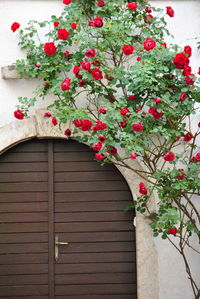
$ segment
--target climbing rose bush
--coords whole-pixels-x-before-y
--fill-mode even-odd
[[[199,125],[190,125],[191,116],[195,114],[200,101],[199,74],[199,65],[192,69],[190,61],[193,49],[187,43],[182,49],[177,45],[166,45],[165,36],[170,34],[166,28],[165,18],[173,18],[176,14],[171,6],[166,6],[163,10],[154,8],[148,1],[140,0],[132,2],[124,0],[116,1],[63,0],[63,13],[59,16],[52,16],[51,20],[41,22],[30,21],[27,27],[23,28],[13,24],[12,31],[19,29],[19,46],[27,51],[27,58],[16,62],[17,71],[22,75],[27,75],[40,81],[32,99],[21,97],[14,115],[20,120],[28,116],[29,108],[40,99],[53,94],[55,101],[46,110],[44,117],[50,126],[68,123],[62,136],[75,137],[82,142],[86,142],[94,152],[94,159],[102,163],[112,163],[127,168],[138,176],[141,181],[138,186],[138,198],[125,209],[133,208],[148,217],[155,237],[159,235],[164,239],[168,239],[182,256],[195,298],[199,298],[200,293],[198,284],[194,278],[186,257],[186,247],[198,255],[199,249],[192,242],[194,234],[200,242],[200,219],[199,208],[200,182],[199,178],[200,166],[200,149],[197,144],[200,133]],[[149,203],[152,197],[156,195],[157,209],[151,209]],[[46,31],[45,39],[38,38],[44,27]]]

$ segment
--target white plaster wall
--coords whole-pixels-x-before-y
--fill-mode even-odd
[[[35,19],[39,20],[48,19],[52,14],[57,15],[63,10],[62,0],[0,0],[0,11],[1,15],[0,28],[0,67],[10,64],[16,60],[23,57],[23,52],[18,48],[17,41],[18,43],[17,34],[10,30],[11,24],[16,21],[23,26],[31,19]],[[180,257],[176,253],[174,249],[167,242],[156,238],[155,243],[158,252],[159,276],[159,299],[193,299],[188,280]],[[196,42],[194,38],[198,36],[200,41],[200,1],[181,1],[183,0],[171,1],[151,1],[156,6],[161,7],[172,6],[175,11],[175,18],[167,18],[170,31],[175,35],[175,42],[182,46],[189,45],[193,46],[193,54],[191,61],[195,72],[200,65],[200,53],[197,49]],[[13,114],[18,96],[31,96],[32,90],[36,84],[36,80],[4,80],[0,78],[0,128],[11,122],[20,122],[14,119]],[[196,274],[199,273],[199,261],[193,256],[191,256]],[[42,102],[37,105],[37,108],[45,106],[47,104]],[[195,123],[200,122],[200,116],[196,116]],[[166,42],[170,43],[170,39],[166,37]],[[156,299],[147,297],[142,299]]]

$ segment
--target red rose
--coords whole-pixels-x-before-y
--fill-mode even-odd
[[[69,32],[65,29],[59,29],[58,32],[58,38],[62,40],[67,40],[69,36]]]
[[[128,99],[128,101],[131,101],[136,99],[136,96],[129,96]]]
[[[77,23],[71,23],[70,27],[73,29],[76,29],[77,27]]]
[[[170,229],[168,229],[167,233],[168,231],[168,234],[176,235],[178,231],[179,230],[175,227],[174,227]]]
[[[100,140],[98,141],[105,142],[107,138],[105,136],[101,135],[98,137],[98,140]]]
[[[138,6],[137,3],[133,2],[129,2],[131,3],[127,3],[126,6],[131,10],[136,10]]]
[[[148,24],[151,24],[153,20],[153,16],[150,14],[149,14],[144,18],[144,22]]]
[[[101,63],[98,59],[93,59],[95,60],[91,63],[95,66],[100,67]]]
[[[140,123],[136,123],[131,126],[134,131],[139,132],[144,130],[144,126]]]
[[[153,102],[154,101],[157,105],[158,104],[162,103],[162,100],[159,98],[154,98]]]
[[[91,63],[88,61],[84,61],[80,63],[82,69],[88,71],[91,69]]]
[[[189,132],[185,134],[184,137],[184,141],[187,142],[191,141],[193,139],[193,135]]]
[[[163,48],[167,48],[167,44],[164,42],[165,43],[161,43],[159,44],[165,47]]]
[[[195,155],[195,160],[198,162],[200,162],[200,152]]]
[[[183,91],[180,95],[180,99],[179,97],[180,101],[183,101],[187,99],[188,97],[186,93],[184,92]]]
[[[67,5],[71,4],[71,0],[63,0],[63,4]]]
[[[54,22],[53,25],[54,23],[54,27],[57,27],[61,24],[58,22]]]
[[[151,38],[146,38],[146,39],[143,44],[144,49],[148,51],[149,51],[155,48],[156,46],[156,42]]]
[[[106,152],[112,155],[116,155],[117,153],[117,149],[113,146],[109,145],[107,151]]]
[[[184,77],[185,76],[191,75],[192,70],[190,66],[189,65],[185,65],[187,66],[184,66],[183,73]]]
[[[108,124],[104,123],[103,122],[98,120],[93,128],[92,128],[94,132],[99,131],[106,129],[107,125]]]
[[[174,10],[171,8],[173,7],[167,6],[166,9],[167,14],[171,17],[174,17]]]
[[[139,185],[139,193],[143,195],[146,195],[147,193],[147,189],[144,184],[144,183],[141,182]]]
[[[105,107],[101,107],[99,110],[99,113],[104,114],[106,114],[107,109]]]
[[[79,119],[75,119],[73,122],[76,128],[77,126],[78,128],[82,126],[83,120]]]
[[[70,52],[69,51],[65,51],[64,54],[66,58],[69,58],[70,54]]]
[[[175,156],[172,152],[169,152],[165,154],[164,159],[165,161],[169,161],[169,162],[173,161],[176,157]]]
[[[99,153],[96,153],[95,156],[96,159],[101,161],[101,160],[105,159],[105,156]]]
[[[74,66],[73,71],[74,74],[78,74],[80,70],[81,70],[79,66]]]
[[[157,108],[152,108],[154,107],[150,108],[149,107],[148,113],[152,114],[152,115],[154,119],[158,119],[162,117],[163,113],[161,111],[160,114],[157,110]]]
[[[122,52],[126,55],[131,55],[133,53],[134,49],[135,48],[131,45],[126,45],[122,48]]]
[[[96,53],[96,50],[94,49],[90,49],[86,51],[85,56],[88,57],[95,57]]]
[[[92,147],[92,148],[94,151],[98,151],[101,150],[102,146],[102,142],[99,142],[95,143]]]
[[[200,76],[200,68],[199,66],[198,73]]]
[[[61,84],[60,88],[63,90],[70,90],[71,80],[69,78],[65,78]]]
[[[137,57],[136,59],[137,61],[141,61],[143,59],[141,57]]]
[[[24,117],[25,116],[23,112],[19,109],[15,111],[14,112],[15,119],[16,118],[20,120],[22,120]]]
[[[47,118],[45,117],[50,118],[51,116],[51,112],[47,112],[45,113],[44,113],[43,117],[44,117]]]
[[[127,108],[129,107],[125,107],[120,109],[120,114],[123,116],[128,116],[126,117],[130,116],[130,114],[129,112],[131,111]],[[129,114],[128,114],[128,113],[129,113]]]
[[[82,80],[79,81],[79,86],[82,87],[87,83],[86,81],[82,79]]]
[[[14,33],[20,26],[20,24],[16,22],[15,22],[11,25],[11,29]]]
[[[44,51],[47,55],[51,55],[55,54],[56,50],[56,47],[54,43],[52,42],[48,43],[45,43],[44,46]]]
[[[96,68],[92,70],[91,73],[92,77],[96,80],[98,80],[103,79],[102,72],[100,69]]]
[[[137,153],[132,153],[131,155],[130,153],[130,158],[133,160],[135,160],[138,155]]]
[[[194,75],[193,74],[190,74],[190,76],[187,76],[185,77],[185,81],[187,85],[193,85],[195,82],[192,77],[194,77]],[[192,77],[191,76],[192,76]]]
[[[120,127],[125,128],[127,125],[127,119],[123,119],[123,121],[119,122]]]
[[[103,27],[103,18],[101,17],[96,17],[93,21],[93,26],[98,28]]]
[[[188,62],[188,57],[183,53],[179,53],[177,54],[176,55],[174,59],[173,58],[173,63],[175,64],[177,69],[183,69],[186,64],[187,66]]]
[[[152,11],[150,7],[146,7],[145,10],[147,13],[151,13]]]
[[[184,49],[185,54],[186,53],[188,57],[191,57],[192,53],[192,48],[189,46],[185,46]]]
[[[34,65],[39,68],[40,66],[41,68],[41,66],[40,62],[38,62]]]
[[[101,0],[97,2],[97,4],[99,7],[103,7],[105,5],[104,1]]]
[[[70,137],[71,135],[71,130],[70,129],[66,129],[64,133],[65,136]]]
[[[177,179],[179,180],[183,180],[185,177],[185,172],[184,174],[183,169],[179,169],[177,170],[181,173],[177,175]]]
[[[52,119],[52,123],[55,127],[57,125],[57,121],[56,117],[53,117]]]
[[[86,119],[82,120],[82,122],[81,127],[82,131],[86,131],[90,130],[92,126],[92,122],[90,121],[91,120]]]

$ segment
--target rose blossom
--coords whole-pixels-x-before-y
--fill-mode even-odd
[[[120,114],[123,116],[128,116],[126,117],[130,116],[130,114],[126,114],[130,112],[131,111],[127,108],[129,107],[125,107],[120,109]]]
[[[193,135],[189,132],[185,134],[184,137],[184,141],[187,142],[191,141],[193,139]]]
[[[174,11],[171,6],[167,6],[166,9],[167,14],[171,17],[174,17]]]
[[[144,126],[140,123],[136,123],[131,126],[134,131],[139,132],[144,130]]]
[[[139,193],[143,195],[146,195],[147,193],[147,189],[144,184],[144,183],[141,182],[139,185]]]
[[[200,162],[200,152],[195,155],[195,160],[198,162]]]
[[[117,149],[113,146],[109,145],[107,151],[106,152],[112,155],[116,155],[117,153]]]
[[[20,24],[18,22],[14,22],[11,26],[11,29],[14,33],[20,26]]]
[[[167,233],[169,234],[176,235],[178,231],[179,230],[175,227],[168,229]]]
[[[131,153],[129,157],[133,160],[135,160],[138,155],[137,153],[132,153],[132,155]]]
[[[95,143],[92,147],[92,148],[94,151],[98,151],[101,150],[102,146],[102,142],[99,142]]]
[[[94,132],[99,131],[105,130],[107,126],[107,124],[102,122],[103,121],[98,120],[97,122],[96,120],[96,123],[94,127],[92,129]]]
[[[101,135],[99,135],[98,140],[102,142],[105,142],[107,138],[105,136]]]
[[[193,73],[192,75],[191,73],[190,75],[185,77],[185,81],[187,85],[192,85],[195,83],[195,79],[194,81],[192,77],[194,77]]]
[[[146,38],[146,39],[143,44],[144,49],[148,51],[149,51],[155,48],[156,46],[156,42],[151,38]]]
[[[71,135],[71,130],[70,129],[66,129],[64,133],[65,136],[70,137]]]
[[[101,17],[96,17],[96,18],[92,20],[93,24],[92,26],[97,27],[95,28],[99,28],[103,27],[103,18]]]
[[[20,120],[22,120],[24,117],[25,116],[23,112],[19,109],[15,111],[14,112],[15,119],[16,118]]]
[[[184,47],[184,52],[188,55],[186,56],[191,57],[192,53],[192,48],[191,47],[187,45],[187,46]]]
[[[77,23],[71,23],[70,27],[75,30],[77,27]]]
[[[82,87],[87,83],[86,81],[82,79],[82,80],[79,81],[79,86]]]
[[[70,57],[70,52],[68,51],[66,51],[63,53],[67,59],[68,58]]]
[[[76,128],[77,126],[78,128],[82,126],[82,124],[83,120],[79,119],[75,119],[73,122]]]
[[[158,104],[162,103],[162,100],[159,98],[154,98],[153,102],[154,101],[157,105]]]
[[[175,156],[172,152],[169,152],[165,154],[164,159],[165,161],[169,161],[169,162],[173,161],[176,157]]]
[[[198,73],[200,76],[200,68],[199,66]]]
[[[103,7],[105,4],[103,0],[101,0],[97,2],[97,4],[99,7]]]
[[[61,84],[60,87],[62,90],[70,90],[71,80],[69,78],[65,78]]]
[[[69,36],[69,32],[65,29],[59,29],[58,32],[58,38],[62,40],[67,40]]]
[[[104,114],[106,114],[107,109],[105,107],[101,107],[99,110],[99,113]]]
[[[175,64],[177,69],[183,69],[186,64],[187,66],[188,62],[188,57],[183,53],[177,53],[174,59],[173,58],[173,63]]]
[[[183,74],[185,76],[191,75],[192,69],[189,65],[186,65],[185,67],[184,65]]]
[[[177,170],[181,173],[177,175],[177,179],[179,180],[183,180],[185,177],[185,172],[184,174],[183,169],[179,169]]]
[[[78,74],[80,70],[81,70],[79,66],[74,66],[73,71],[74,74]]]
[[[51,116],[51,112],[47,112],[45,113],[44,113],[43,117],[44,117],[47,118],[45,117],[50,118]]]
[[[82,61],[80,64],[82,69],[88,71],[89,71],[91,67],[91,63],[88,61]]]
[[[90,49],[86,51],[85,56],[88,57],[95,57],[96,53],[96,50],[94,49]]]
[[[149,107],[148,113],[152,114],[152,115],[154,119],[158,119],[162,117],[163,113],[161,111],[160,114],[157,110],[157,108],[152,108],[154,107],[150,108]]]
[[[127,126],[127,122],[128,120],[127,119],[123,119],[123,121],[119,122],[120,127],[125,128]]]
[[[99,153],[96,153],[95,156],[96,159],[101,161],[101,160],[105,159],[105,156]]]
[[[92,122],[90,121],[91,120],[86,119],[82,120],[82,122],[81,127],[82,131],[86,131],[90,130],[92,126]]]
[[[131,55],[133,53],[134,49],[135,48],[131,45],[124,45],[122,49],[122,52],[126,55]]]
[[[145,10],[147,13],[151,13],[152,11],[150,7],[146,7]]]
[[[91,72],[92,77],[96,80],[98,80],[103,79],[102,72],[99,68],[94,68]]]
[[[179,97],[180,101],[183,101],[187,99],[188,97],[186,93],[184,92],[183,91],[180,95],[180,99]]]
[[[44,46],[44,51],[47,55],[51,55],[55,54],[56,50],[56,47],[54,43],[52,42],[48,43],[45,43]]]
[[[133,2],[130,2],[125,5],[131,10],[136,10],[138,6],[137,3]]]
[[[200,123],[199,121],[198,126],[200,129]]]
[[[136,99],[136,96],[131,95],[133,96],[128,96],[128,101],[131,101]]]
[[[56,117],[53,117],[51,123],[52,121],[52,123],[55,127],[57,125],[57,121]]]
[[[60,23],[56,21],[57,22],[52,23],[54,24],[54,27],[58,27],[60,24]]]
[[[141,61],[143,59],[141,57],[137,57],[136,59],[137,61]]]
[[[67,5],[71,4],[71,0],[63,0],[63,4]]]

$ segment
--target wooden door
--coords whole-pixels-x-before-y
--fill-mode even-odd
[[[16,146],[1,156],[0,161],[0,244],[0,298],[30,298],[44,299],[48,298],[87,299],[136,299],[135,236],[132,223],[133,217],[132,213],[124,213],[123,208],[131,199],[130,191],[124,179],[114,166],[110,165],[102,166],[94,160],[94,153],[86,146],[74,141],[54,140],[33,140]],[[68,246],[57,246],[59,250],[58,260],[55,262],[55,236],[62,242],[69,242]]]

